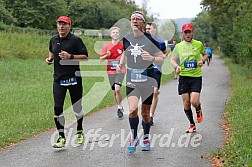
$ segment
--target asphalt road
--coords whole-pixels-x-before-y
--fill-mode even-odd
[[[127,102],[124,101],[125,114],[123,119],[119,120],[116,116],[116,106],[104,109],[89,115],[84,118],[84,124],[86,139],[83,145],[78,146],[74,143],[75,125],[70,126],[66,129],[68,145],[63,149],[53,149],[51,145],[55,135],[55,131],[51,131],[40,134],[37,136],[20,142],[13,146],[0,151],[0,166],[22,167],[39,166],[86,166],[90,167],[105,166],[137,166],[147,167],[151,166],[178,167],[194,167],[198,166],[203,167],[208,167],[212,165],[206,158],[211,152],[221,147],[225,139],[223,132],[219,126],[222,121],[222,114],[229,95],[229,73],[224,63],[218,56],[214,55],[212,65],[203,67],[203,87],[201,95],[201,100],[204,117],[203,123],[197,124],[197,132],[192,134],[185,134],[185,129],[188,127],[189,123],[184,113],[181,98],[177,93],[177,79],[161,86],[158,105],[156,115],[154,119],[154,125],[151,129],[152,143],[151,142],[152,149],[148,152],[144,152],[138,147],[135,153],[131,154],[127,153],[127,147],[129,136],[129,128],[127,110]],[[140,122],[139,127],[139,133],[140,135],[142,126]],[[194,116],[195,118],[195,111],[193,108]]]

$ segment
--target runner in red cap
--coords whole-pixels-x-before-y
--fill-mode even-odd
[[[85,45],[80,37],[76,36],[70,32],[72,22],[69,17],[65,16],[61,16],[56,20],[57,26],[58,34],[54,36],[50,39],[49,48],[49,55],[45,62],[49,65],[54,64],[54,77],[53,86],[54,108],[54,119],[57,130],[59,135],[57,141],[53,146],[55,148],[61,148],[65,146],[66,142],[65,134],[64,132],[65,120],[63,112],[64,101],[66,96],[67,91],[69,91],[74,112],[76,116],[77,122],[77,133],[76,135],[77,143],[80,144],[84,143],[84,133],[82,124],[84,112],[82,106],[82,98],[83,94],[82,77],[75,74],[80,71],[80,67],[77,60],[88,59],[88,52]],[[70,65],[64,65],[72,62],[76,62],[76,64]]]
[[[189,128],[185,131],[188,133],[196,132],[196,128],[191,107],[191,104],[195,108],[196,112],[196,118],[198,123],[202,123],[203,117],[200,101],[200,94],[202,86],[202,73],[201,68],[203,64],[207,59],[207,55],[205,52],[202,42],[193,39],[194,31],[192,24],[184,24],[182,27],[182,34],[184,40],[176,45],[172,53],[172,57],[171,62],[179,76],[178,94],[183,96],[182,97],[184,108],[185,113],[189,120],[190,124]],[[177,58],[179,58],[179,64],[176,62]],[[200,56],[203,55],[203,57]]]

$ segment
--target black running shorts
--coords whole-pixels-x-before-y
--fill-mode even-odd
[[[179,95],[181,95],[185,93],[197,92],[200,93],[202,88],[202,77],[194,77],[180,76],[179,79],[178,91]]]

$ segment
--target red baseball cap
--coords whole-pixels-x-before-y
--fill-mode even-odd
[[[71,25],[71,19],[69,17],[65,16],[60,16],[56,21],[56,22],[60,22],[61,21]]]
[[[182,32],[186,31],[187,30],[193,31],[193,27],[192,24],[187,24],[189,23],[185,24],[182,26]]]

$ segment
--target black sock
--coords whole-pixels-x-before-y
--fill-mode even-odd
[[[190,122],[190,124],[196,125],[195,124],[193,117],[193,114],[191,108],[188,110],[184,109],[185,113],[187,117]]]
[[[59,116],[54,118],[55,124],[60,136],[63,136],[61,137],[65,138],[64,132],[64,129],[65,119],[63,115],[61,116]]]
[[[83,116],[79,118],[78,117],[77,124],[77,130],[83,130],[83,125],[82,127],[83,120]]]
[[[201,110],[201,104],[199,104],[199,106],[195,108],[197,112],[198,111]]]
[[[144,123],[146,122],[142,121],[142,124],[144,132],[144,139],[148,139],[151,125],[150,126],[150,122],[148,123]]]
[[[133,135],[134,140],[137,136],[137,132],[139,121],[139,117],[138,116],[134,118],[129,118],[130,127],[133,134]]]

